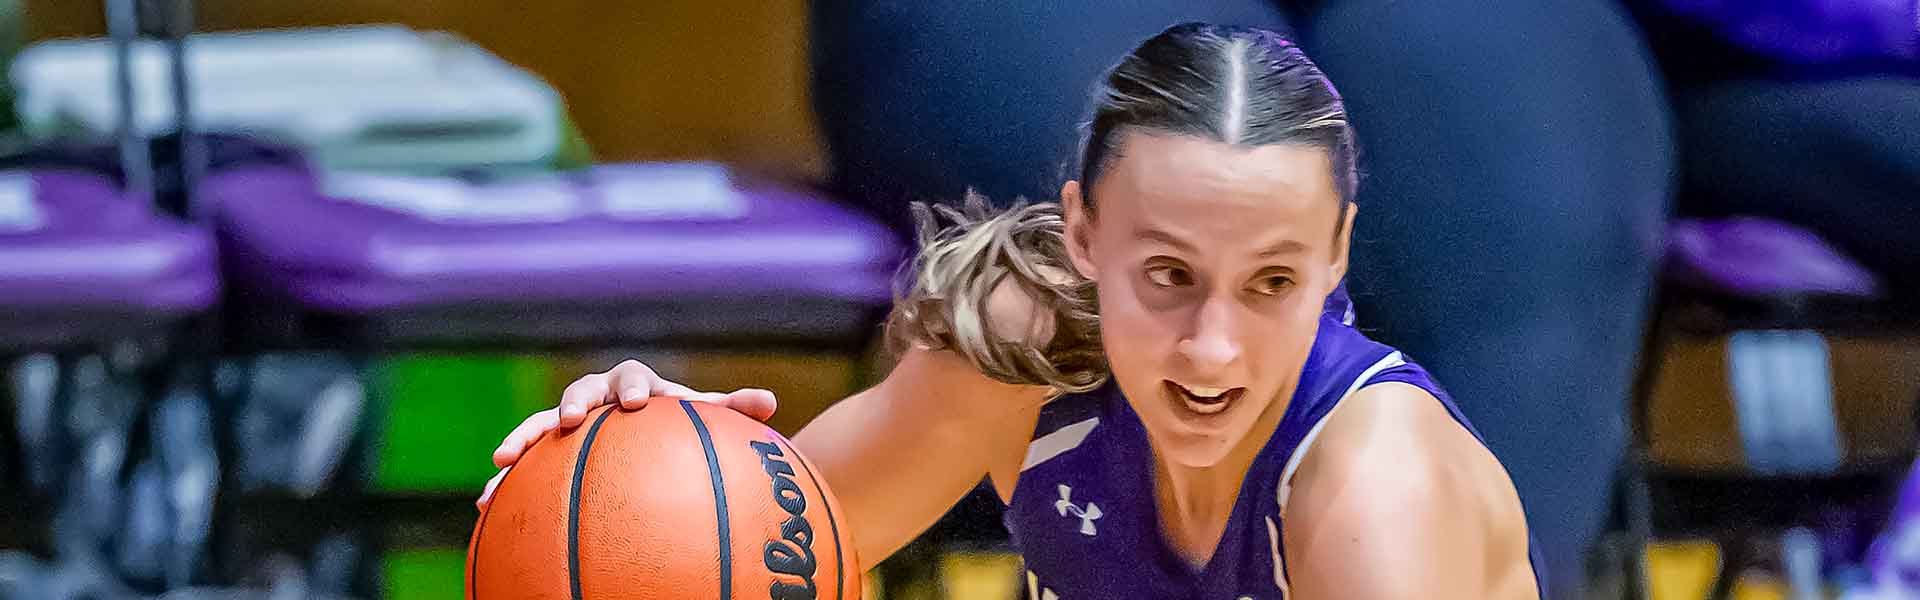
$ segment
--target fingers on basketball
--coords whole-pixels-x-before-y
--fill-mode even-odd
[[[543,434],[557,427],[560,419],[558,408],[535,412],[515,428],[494,451],[493,459],[496,466],[504,468],[515,463],[528,447]]]
[[[860,569],[841,508],[812,464],[774,430],[719,402],[657,400],[641,411],[627,411],[605,406],[590,413],[587,426],[553,433],[501,482],[490,505],[478,515],[467,558],[467,599],[578,597],[717,598],[746,596],[856,600],[861,597]]]

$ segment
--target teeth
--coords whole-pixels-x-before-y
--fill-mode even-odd
[[[1226,410],[1228,403],[1223,402],[1209,403],[1200,403],[1189,400],[1185,402],[1185,406],[1190,410],[1200,414],[1215,414]]]
[[[1232,388],[1226,388],[1206,387],[1188,386],[1182,384],[1181,387],[1189,393],[1197,397],[1206,398],[1211,398],[1221,396]]]

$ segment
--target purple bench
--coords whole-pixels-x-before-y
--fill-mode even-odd
[[[320,349],[342,352],[354,361],[373,353],[438,349],[468,351],[663,346],[678,350],[710,347],[808,349],[853,355],[866,349],[890,303],[892,278],[905,251],[895,234],[865,215],[801,190],[733,178],[708,166],[684,164],[606,165],[569,173],[513,176],[491,182],[329,173],[313,168],[296,151],[227,138],[211,145],[212,164],[196,188],[196,199],[213,217],[226,282],[224,350],[245,370],[260,353]],[[349,483],[336,483],[323,507],[240,493],[221,537],[231,548],[309,548],[327,534],[349,529],[374,541],[382,524],[420,523],[435,532],[471,504],[469,495],[424,495],[397,502],[399,506],[432,507],[424,511],[394,510],[393,497]],[[374,460],[358,437],[345,452],[339,472],[357,471]],[[251,530],[243,523],[280,523],[287,518],[304,526]],[[361,550],[371,556],[382,552],[377,541]]]
[[[214,304],[220,289],[213,239],[209,232],[155,212],[147,198],[126,197],[118,183],[106,175],[82,169],[35,168],[0,172],[0,251],[0,350],[52,349],[129,336],[206,311]]]
[[[234,342],[264,346],[527,346],[670,342],[676,345],[733,344],[857,345],[868,339],[890,298],[890,279],[903,252],[891,232],[860,213],[796,189],[750,183],[716,189],[712,173],[699,165],[607,165],[578,172],[503,183],[467,184],[452,180],[325,175],[291,158],[218,170],[204,178],[199,197],[214,206],[242,329]]]

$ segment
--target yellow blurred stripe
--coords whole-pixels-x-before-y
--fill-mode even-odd
[[[1648,544],[1646,554],[1651,600],[1700,600],[1709,594],[1721,568],[1721,554],[1718,545],[1707,541],[1665,541]]]
[[[1762,574],[1750,574],[1739,577],[1731,591],[1731,599],[1736,600],[1784,600],[1788,597],[1786,585],[1780,580],[1774,577]]]
[[[938,578],[941,584],[943,600],[1012,600],[1018,597],[1023,562],[1017,554],[1006,552],[956,552],[943,555],[938,566]]]

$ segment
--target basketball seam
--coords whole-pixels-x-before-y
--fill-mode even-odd
[[[468,583],[469,597],[477,599],[479,595],[477,591],[477,571],[482,546],[481,541],[484,535],[484,528],[493,505],[490,501],[481,513],[474,537],[473,549],[468,570]],[[494,493],[497,497],[500,487],[504,485],[505,476],[495,487]]]
[[[598,431],[605,421],[615,410],[610,408],[600,415],[586,433],[581,445],[572,478],[567,530],[568,557],[568,573],[572,600],[582,600],[583,596],[579,565],[579,526],[580,498],[586,467],[592,446]]]
[[[811,466],[809,461],[792,448],[789,442],[776,434],[775,439],[781,444],[807,474],[819,496],[821,504],[825,508],[835,546],[836,572],[838,581],[836,582],[835,599],[840,600],[846,586],[847,574],[845,570],[841,544],[842,540],[839,534],[831,503],[827,499],[828,490],[821,485]]]
[[[731,600],[731,544],[724,482],[711,436],[707,428],[689,401],[681,400],[680,404],[695,428],[705,454],[715,501],[717,526],[719,564],[720,570],[719,580],[721,600]]]

